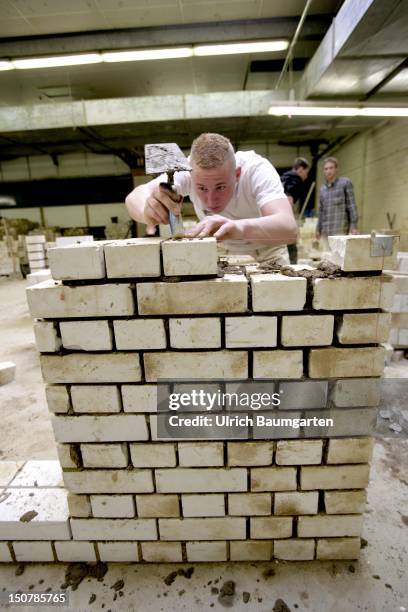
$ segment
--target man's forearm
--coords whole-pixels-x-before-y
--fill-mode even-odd
[[[297,235],[297,227],[295,219],[291,216],[283,212],[254,219],[244,219],[237,222],[242,228],[244,240],[248,240],[265,244],[281,245],[295,242]]]
[[[126,197],[125,202],[130,217],[136,221],[143,223],[147,223],[144,214],[145,203],[147,198],[149,195],[149,191],[146,185],[141,185],[137,187]]]

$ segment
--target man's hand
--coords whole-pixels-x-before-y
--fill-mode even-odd
[[[186,233],[186,236],[191,237],[198,237],[200,238],[212,236],[219,240],[234,239],[234,240],[243,239],[243,220],[234,221],[226,218],[220,215],[210,215],[201,220],[193,229]]]
[[[349,232],[349,235],[358,235],[359,233],[358,229],[356,228],[351,228]]]
[[[147,197],[144,209],[144,215],[148,225],[167,224],[168,222],[168,210],[171,210],[175,215],[179,215],[181,212],[181,205],[184,198],[168,188],[160,186],[154,188],[150,196]]]
[[[315,237],[315,239],[319,241],[321,237],[321,234],[318,232],[316,232]]]

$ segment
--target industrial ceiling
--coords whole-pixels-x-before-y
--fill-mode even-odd
[[[53,155],[76,151],[117,152],[122,154],[141,147],[147,141],[174,140],[187,147],[195,135],[206,130],[225,132],[236,143],[247,141],[321,145],[325,148],[379,122],[379,117],[272,117],[267,114],[270,104],[291,100],[320,101],[406,105],[408,77],[408,3],[404,0],[313,0],[294,47],[289,72],[275,89],[286,56],[286,52],[105,64],[0,72],[0,160],[41,153]],[[0,5],[0,61],[16,58],[167,46],[272,39],[293,39],[306,3],[301,0],[225,0],[220,2],[184,0],[59,0],[1,0]]]

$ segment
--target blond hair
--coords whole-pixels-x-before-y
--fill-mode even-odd
[[[337,158],[333,157],[328,157],[323,160],[323,168],[326,163],[333,163],[336,167],[337,169],[338,165],[338,161]]]
[[[193,141],[191,149],[190,161],[203,169],[211,169],[221,166],[229,160],[235,169],[235,158],[234,149],[229,139],[217,133],[203,133]]]

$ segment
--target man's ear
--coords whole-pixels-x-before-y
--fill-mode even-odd
[[[235,171],[236,179],[238,180],[240,178],[241,172],[241,167],[237,167]]]

